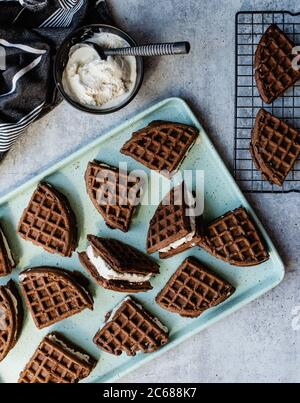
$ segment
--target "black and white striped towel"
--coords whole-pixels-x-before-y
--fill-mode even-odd
[[[105,0],[0,0],[0,161],[22,132],[35,120],[48,112],[60,102],[61,98],[55,88],[52,69],[54,56],[58,46],[69,33],[81,25],[96,23],[112,23]]]

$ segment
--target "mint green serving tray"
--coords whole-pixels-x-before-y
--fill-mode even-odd
[[[84,272],[75,253],[71,259],[48,254],[41,249],[18,238],[15,232],[18,221],[36,186],[42,180],[46,180],[67,195],[77,215],[80,232],[79,252],[86,249],[86,235],[90,233],[117,238],[133,245],[141,250],[145,250],[146,238],[149,221],[156,210],[156,206],[141,206],[132,224],[131,230],[126,234],[108,228],[91,203],[85,191],[84,173],[88,162],[95,158],[113,165],[118,165],[119,161],[127,162],[130,170],[143,168],[140,164],[120,154],[120,148],[133,132],[145,126],[153,120],[164,120],[175,121],[197,126],[200,130],[200,140],[193,148],[185,160],[181,169],[203,170],[205,174],[205,213],[207,219],[212,219],[242,205],[251,212],[267,243],[270,253],[270,260],[260,266],[249,268],[236,268],[214,258],[202,250],[195,248],[171,259],[161,262],[161,274],[151,281],[154,287],[153,291],[137,295],[138,299],[164,322],[170,329],[170,343],[156,353],[148,355],[141,354],[130,358],[126,356],[116,357],[98,350],[93,344],[92,339],[107,314],[125,295],[104,290],[91,282],[95,298],[94,312],[87,310],[47,329],[40,331],[36,329],[30,315],[26,313],[24,327],[19,341],[15,347],[0,365],[0,382],[16,382],[20,373],[45,335],[51,331],[59,331],[85,349],[99,360],[97,367],[85,382],[92,383],[113,381],[153,359],[221,319],[234,312],[279,284],[284,278],[284,265],[272,242],[245,198],[231,176],[199,122],[183,100],[174,97],[161,102],[88,145],[0,199],[0,220],[4,225],[14,253],[19,259],[19,263],[12,276],[17,282],[19,272],[32,266],[51,265]],[[190,255],[196,257],[230,281],[238,290],[229,300],[219,306],[206,312],[197,319],[185,319],[163,310],[153,302],[155,297],[185,258]],[[7,283],[8,279],[1,279],[1,284]],[[159,176],[155,174],[153,180],[158,180]]]

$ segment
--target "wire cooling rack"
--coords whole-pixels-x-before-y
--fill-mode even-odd
[[[293,171],[288,177],[283,187],[272,185],[262,178],[261,172],[256,169],[249,150],[251,135],[257,113],[262,107],[294,127],[300,130],[300,82],[286,92],[284,96],[278,99],[273,104],[268,105],[263,102],[257,89],[253,70],[255,52],[258,44],[263,34],[272,23],[276,24],[293,40],[296,45],[300,45],[300,14],[294,15],[288,12],[241,12],[236,15],[236,102],[235,137],[235,177],[244,191],[250,193],[277,193],[300,192],[300,159],[296,164]]]

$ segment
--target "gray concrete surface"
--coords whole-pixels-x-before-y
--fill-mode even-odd
[[[49,165],[120,123],[127,117],[166,97],[179,96],[186,99],[203,122],[217,147],[229,166],[232,166],[234,127],[234,23],[235,13],[240,10],[285,9],[300,11],[299,2],[295,0],[255,0],[108,0],[119,25],[133,34],[138,41],[162,41],[188,39],[192,41],[193,51],[190,57],[148,60],[144,85],[135,101],[123,111],[108,117],[94,117],[79,113],[64,103],[42,120],[34,124],[16,144],[0,167],[0,193],[5,192]],[[299,283],[300,279],[299,261],[300,257],[299,225],[300,213],[299,194],[282,195],[253,195],[250,199],[281,252],[287,267],[286,279],[280,286],[262,298],[146,366],[122,379],[128,382],[300,382],[300,331],[292,330],[293,310],[300,305]]]

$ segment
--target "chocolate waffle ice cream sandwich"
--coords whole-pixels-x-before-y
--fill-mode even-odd
[[[172,189],[170,193],[163,199],[150,222],[147,239],[147,250],[150,255],[158,251],[161,259],[166,259],[183,252],[197,245],[200,241],[203,235],[203,215],[196,216],[194,195],[188,189],[184,183],[182,184]]]
[[[51,333],[45,337],[38,347],[37,349],[22,373],[20,374],[19,383],[63,383],[61,384],[77,383],[89,376],[96,365],[96,361],[85,352],[71,343],[58,333]]]
[[[234,287],[201,264],[196,258],[188,257],[182,264],[171,278],[163,289],[156,298],[156,302],[163,308],[171,312],[176,313],[184,317],[194,318],[200,316],[203,312],[220,304],[230,297],[235,291]]]
[[[15,266],[16,266],[15,261],[5,234],[0,223],[0,277],[4,277],[10,274]]]
[[[258,89],[264,102],[269,104],[281,96],[300,79],[300,69],[293,69],[293,59],[295,58],[295,54],[293,54],[293,49],[295,45],[277,25],[273,24],[267,30],[261,39],[256,51],[255,58],[255,77]]]
[[[50,253],[59,254],[65,257],[71,257],[77,246],[77,231],[76,218],[66,197],[49,184],[42,183],[39,184],[21,218],[18,227],[18,234],[24,239],[30,241],[34,244],[43,248]]]
[[[150,353],[156,351],[168,342],[169,332],[167,328],[155,317],[147,311],[140,303],[129,297],[127,297],[109,314],[104,325],[94,337],[94,343],[102,350],[108,353],[118,356],[125,352],[129,356],[134,356],[138,353]]]
[[[199,135],[198,129],[184,124],[170,122],[156,121],[150,124],[146,127],[133,134],[131,139],[121,148],[121,153],[131,157],[148,168],[159,172],[168,178],[176,174],[185,158]]]
[[[106,165],[97,161],[89,162],[85,176],[86,186],[89,197],[97,210],[103,217],[106,223],[109,227],[119,229],[124,232],[128,231],[141,194],[142,184],[140,179],[119,170],[117,168]]]
[[[0,362],[4,360],[8,353],[13,349],[17,342],[21,331],[23,318],[23,310],[21,301],[17,290],[12,280],[5,286],[0,286]]]
[[[100,286],[113,291],[132,293],[144,292],[152,289],[150,281],[151,277],[159,273],[159,265],[143,253],[129,245],[114,239],[107,239],[89,235],[88,237],[89,245],[86,252],[80,253],[79,257],[82,264]]]
[[[272,115],[263,109],[261,109],[256,118],[255,125],[252,132],[252,138],[250,146],[251,153],[256,166],[262,173],[263,177],[271,183],[279,186],[283,186],[284,182],[289,174],[292,170],[300,154],[300,132],[294,129],[281,120]]]
[[[93,310],[93,299],[86,286],[86,280],[77,273],[72,273],[60,268],[46,267],[28,269],[21,273],[19,277],[22,291],[27,305],[30,310],[34,321],[37,328],[42,329],[81,312],[85,309]]]
[[[236,266],[242,267],[259,265],[269,259],[269,255],[264,240],[247,212],[244,208],[239,208],[229,212],[216,220],[208,226],[205,232],[205,237],[200,241],[199,245],[217,258]]]

